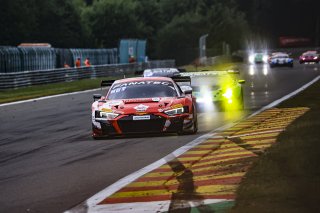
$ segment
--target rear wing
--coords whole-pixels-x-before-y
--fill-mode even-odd
[[[102,80],[100,86],[103,87],[107,87],[112,85],[115,81],[116,80]]]
[[[177,83],[189,83],[191,86],[191,77],[189,76],[174,76],[170,78],[172,78],[172,80],[173,80]]]
[[[230,70],[226,71],[205,71],[191,72],[181,73],[182,78],[183,77],[187,77],[202,76],[220,76],[234,74],[240,74],[239,70]]]

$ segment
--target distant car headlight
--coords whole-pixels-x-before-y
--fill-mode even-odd
[[[231,99],[233,95],[233,92],[231,88],[228,88],[224,94],[222,95],[228,99]]]
[[[315,55],[314,59],[318,59],[317,55],[316,57]]]
[[[96,117],[96,120],[112,120],[119,116],[120,115],[115,113],[109,112],[98,112],[98,117]]]
[[[268,61],[268,56],[266,55],[263,56],[263,60],[266,64]]]
[[[249,61],[249,63],[254,63],[255,56],[254,55],[250,55],[248,59]]]
[[[196,99],[196,102],[201,103],[208,103],[209,104],[213,102],[212,96],[210,94],[206,94]]]
[[[164,113],[170,116],[176,115],[184,113],[184,108],[182,107],[180,108],[178,108],[165,111]]]

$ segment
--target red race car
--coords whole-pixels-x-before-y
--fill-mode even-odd
[[[305,63],[319,63],[320,59],[319,56],[316,51],[308,51],[304,53],[299,57],[299,60],[300,64]]]
[[[196,98],[192,96],[192,88],[188,86],[179,86],[176,82],[191,82],[190,77],[179,77],[174,80],[166,77],[140,77],[136,78],[131,78],[113,81],[102,81],[100,86],[111,86],[105,97],[100,95],[94,95],[94,102],[92,105],[92,135],[94,139],[111,136],[135,133],[167,133],[171,132],[181,134],[189,133],[192,134],[197,132],[198,126],[197,121]]]

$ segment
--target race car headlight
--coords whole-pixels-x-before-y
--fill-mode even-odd
[[[170,116],[171,116],[184,113],[184,108],[182,107],[180,108],[178,108],[165,111],[165,114],[169,115]]]
[[[222,95],[228,99],[231,99],[233,94],[233,93],[232,89],[228,88],[224,94]]]
[[[99,112],[98,116],[99,114],[98,121],[99,119],[104,120],[112,120],[119,116],[120,115],[115,113],[109,112]]]

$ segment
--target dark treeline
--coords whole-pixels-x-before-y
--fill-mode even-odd
[[[207,41],[208,55],[222,54],[222,42],[228,43],[233,51],[244,47],[245,41],[251,35],[257,35],[275,41],[280,35],[289,35],[308,36],[314,39],[317,37],[317,28],[319,24],[318,6],[307,4],[312,3],[318,4],[318,0],[26,0],[0,0],[1,6],[0,14],[1,22],[0,45],[16,45],[23,42],[49,42],[55,47],[75,48],[86,47],[97,48],[101,47],[108,48],[117,47],[120,39],[125,38],[148,39],[148,53],[151,58],[175,58],[182,62],[189,62],[198,56],[198,42],[200,35],[209,34]]]

